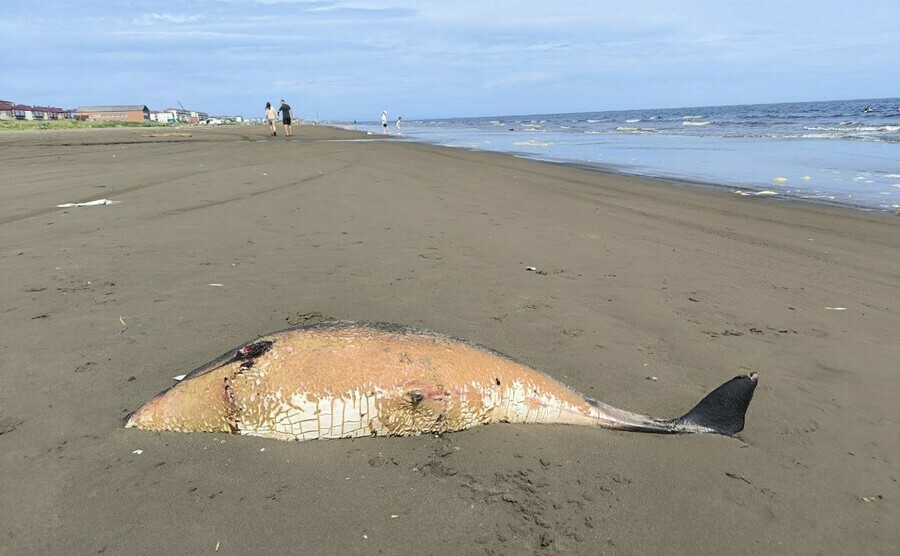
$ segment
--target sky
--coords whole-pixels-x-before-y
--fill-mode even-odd
[[[0,21],[0,99],[31,105],[61,106],[143,104],[154,110],[179,106],[219,115],[262,117],[265,102],[286,99],[297,116],[305,119],[370,121],[379,119],[382,109],[406,119],[512,115],[890,97],[900,97],[900,3],[896,0],[477,0],[396,1],[214,0],[3,0]]]

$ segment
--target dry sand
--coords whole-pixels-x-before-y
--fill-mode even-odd
[[[0,380],[0,551],[4,554],[410,554],[897,554],[900,509],[898,420],[900,384],[900,235],[897,218],[592,172],[498,155],[386,140],[344,141],[361,135],[327,128],[298,127],[294,138],[267,138],[263,126],[165,131],[142,129],[0,134],[0,214],[3,329]],[[247,339],[296,323],[324,318],[387,321],[422,326],[475,341],[510,354],[607,403],[661,417],[678,416],[726,378],[752,369],[762,376],[740,440],[716,436],[660,436],[575,427],[494,425],[438,437],[390,438],[293,443],[215,434],[160,434],[122,428],[121,418],[189,370]],[[103,198],[119,204],[58,210],[55,205]]]

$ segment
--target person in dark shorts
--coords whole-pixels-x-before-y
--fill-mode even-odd
[[[282,121],[284,128],[285,136],[292,136],[291,124],[292,120],[291,108],[282,98],[281,105],[278,111],[282,116]]]

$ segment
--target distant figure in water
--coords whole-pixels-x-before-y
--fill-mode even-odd
[[[871,107],[871,106],[867,106],[864,111],[866,113],[872,113],[876,111]]]
[[[381,117],[382,124],[383,128],[383,134],[387,135],[388,133],[389,135],[388,126],[388,118],[387,111],[383,110]]]
[[[277,136],[276,127],[276,122],[277,114],[270,102],[267,102],[265,109],[265,117],[273,136]]]
[[[398,117],[396,124],[397,135],[402,135],[401,128],[402,117]]]

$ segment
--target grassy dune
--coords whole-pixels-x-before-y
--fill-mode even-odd
[[[123,127],[165,127],[166,124],[155,122],[145,122],[141,123],[129,122],[95,121],[59,120],[36,121],[0,120],[0,131],[9,130],[54,130],[77,129],[89,129]]]

